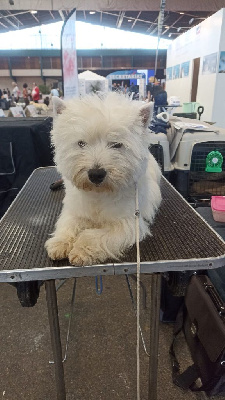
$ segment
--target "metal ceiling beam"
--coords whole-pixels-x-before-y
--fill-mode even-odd
[[[62,10],[63,9],[59,10],[58,11],[63,21],[65,20],[65,17]]]
[[[174,26],[179,20],[183,18],[183,16],[185,15],[181,14],[178,19],[177,19],[173,22],[174,23],[170,25],[169,28],[165,29],[162,33],[162,36],[164,34],[173,27],[174,27]]]
[[[15,28],[15,29],[19,29],[17,25],[16,25],[6,16],[1,13],[0,12],[0,17],[4,19],[6,20],[4,21],[8,21],[6,22]]]
[[[141,11],[140,11],[134,21],[131,27],[132,30],[138,20],[139,17],[141,13]]]
[[[149,21],[150,20],[145,20],[138,18],[137,21],[148,24],[152,24],[157,25],[157,22]],[[103,11],[103,14],[110,15],[117,17],[118,17],[118,14],[116,14],[112,12],[105,11],[104,13]],[[129,16],[125,17],[126,18],[134,20],[136,19],[132,17],[127,17]],[[154,20],[157,21],[157,20],[158,19]]]
[[[8,30],[8,27],[1,22],[0,21],[0,25],[1,25]]]
[[[49,10],[50,16],[51,14],[52,19],[56,19],[55,18],[52,12]]]
[[[21,25],[23,26],[23,24],[13,13],[12,15],[10,11],[7,11],[8,15],[14,19],[18,24],[18,26]]]
[[[149,32],[151,34],[155,33],[158,29],[158,21],[159,15],[147,30],[147,32]],[[168,13],[164,18],[164,22],[170,17]],[[154,29],[152,30],[151,31],[152,25],[154,25]]]
[[[155,22],[151,22],[151,24],[149,28],[148,28],[146,32],[147,32],[147,33],[151,31],[152,26],[154,25],[154,31],[158,30],[157,29],[158,17],[153,21]]]
[[[124,15],[125,17],[125,12],[124,11],[120,13],[117,20],[116,24],[116,28],[119,29],[120,29],[123,21]]]
[[[33,18],[40,24],[40,22],[36,16],[36,15],[31,12],[30,12]]]
[[[121,11],[159,11],[159,0],[140,0],[136,1],[132,0],[115,0],[111,1],[107,0],[62,0],[15,0],[14,5],[10,5],[8,0],[1,0],[1,10],[30,10],[34,9],[41,10],[59,10],[63,9],[72,10],[74,7],[78,10],[94,10],[96,9],[104,11],[108,10]],[[215,12],[224,7],[224,0],[184,0],[167,0],[167,2],[165,10],[175,12],[184,11],[200,11]]]

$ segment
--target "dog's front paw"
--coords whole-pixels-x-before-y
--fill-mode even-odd
[[[70,251],[69,256],[69,260],[72,265],[81,266],[86,266],[91,265],[94,263],[94,259],[91,255],[86,252],[84,248],[76,246]]]
[[[45,247],[47,251],[49,257],[53,260],[55,260],[67,258],[72,248],[72,242],[70,241],[62,241],[54,237],[49,239],[48,239],[45,244]]]

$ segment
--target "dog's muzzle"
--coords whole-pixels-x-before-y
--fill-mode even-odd
[[[98,185],[102,183],[107,173],[106,173],[105,169],[101,168],[97,168],[93,169],[90,169],[88,172],[88,176],[90,181],[95,184]]]

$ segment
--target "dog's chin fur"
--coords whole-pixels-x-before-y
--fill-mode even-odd
[[[88,265],[104,262],[108,259],[118,259],[131,246],[135,243],[135,186],[137,185],[139,194],[140,224],[140,240],[150,233],[149,224],[153,222],[155,214],[161,202],[161,196],[159,187],[161,172],[156,162],[148,149],[148,133],[147,128],[150,111],[149,105],[143,105],[136,101],[130,101],[122,95],[111,93],[101,99],[96,95],[89,95],[82,99],[73,99],[67,103],[57,100],[55,107],[61,114],[54,121],[54,128],[52,132],[52,142],[55,148],[55,163],[64,180],[66,191],[61,214],[56,224],[55,231],[45,246],[51,259],[59,259],[68,257],[72,265]],[[104,180],[99,184],[92,183],[88,176],[89,170],[98,168],[104,169],[106,173]]]

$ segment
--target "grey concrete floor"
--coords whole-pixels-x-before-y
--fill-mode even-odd
[[[78,278],[77,283],[75,310],[72,321],[68,358],[64,365],[67,396],[67,400],[97,400],[136,399],[136,320],[126,282],[124,276],[112,277],[103,277],[103,291],[101,295],[96,294],[94,278]],[[41,287],[40,296],[36,305],[32,308],[23,308],[20,304],[16,293],[16,289],[8,284],[0,284],[0,309],[1,323],[0,327],[1,339],[0,400],[57,400],[54,377],[54,365],[48,363],[52,356],[44,286]],[[160,322],[160,333],[158,383],[158,400],[180,400],[202,398],[190,392],[185,392],[174,386],[171,379],[170,362],[168,352],[171,341],[173,325]],[[62,342],[64,349],[72,291],[73,280],[68,280],[58,292],[58,300]],[[148,359],[141,346],[140,355],[141,381],[141,400],[148,400]],[[149,347],[149,300],[150,276],[144,276],[143,281],[147,290],[147,310],[141,310],[141,323],[146,342]],[[185,362],[182,368],[189,364],[190,358],[183,337],[177,343],[178,352]],[[136,296],[135,282],[131,281],[133,291]]]

